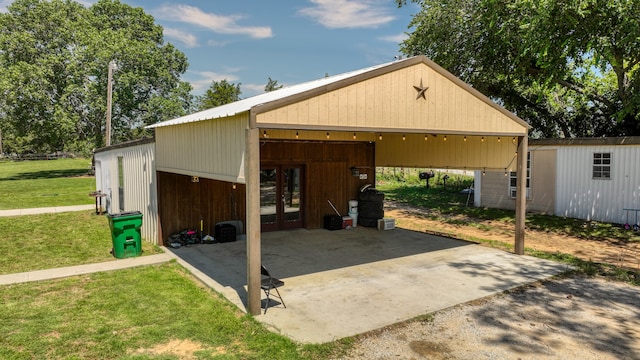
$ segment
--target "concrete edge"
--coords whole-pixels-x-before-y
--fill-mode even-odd
[[[157,254],[155,255],[143,256],[116,260],[98,263],[56,268],[19,273],[0,275],[0,285],[5,285],[47,280],[62,278],[92,273],[118,270],[141,266],[160,264],[170,261],[171,257],[166,254]]]
[[[237,307],[242,313],[247,313],[246,306],[238,295],[236,291],[231,288],[224,286],[217,282],[195,267],[165,247],[161,247],[165,254],[171,258],[176,260],[179,264],[185,268],[201,282],[208,287],[221,294],[231,303]]]

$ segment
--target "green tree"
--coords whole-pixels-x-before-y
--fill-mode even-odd
[[[413,31],[401,45],[401,51],[408,55],[425,54],[433,60],[533,125],[533,136],[557,137],[640,135],[640,15],[640,0],[559,0],[555,1],[535,0],[413,0],[422,7],[409,24]],[[396,0],[400,7],[406,5],[405,0]]]
[[[198,98],[198,109],[203,110],[220,106],[240,100],[240,96],[241,92],[240,87],[240,83],[236,84],[230,83],[225,79],[219,82],[214,81],[203,95]]]
[[[277,80],[274,80],[269,77],[268,76],[268,81],[264,88],[265,92],[269,92],[280,89],[284,86],[280,84],[279,85]]]
[[[154,19],[140,8],[134,8],[114,0],[101,0],[88,8],[73,0],[17,0],[8,7],[8,12],[0,14],[0,66],[5,70],[0,73],[0,113],[2,117],[0,128],[3,132],[6,151],[23,152],[27,151],[44,152],[66,150],[90,150],[104,145],[107,81],[107,68],[109,61],[115,60],[118,67],[113,76],[112,142],[117,143],[139,135],[144,125],[184,114],[191,104],[190,85],[179,80],[188,65],[185,55],[163,40],[162,28],[154,23]]]

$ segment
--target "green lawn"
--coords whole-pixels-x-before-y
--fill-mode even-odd
[[[158,266],[149,266],[113,272],[99,273],[51,281],[3,286],[0,296],[0,359],[179,359],[183,358],[212,359],[324,359],[333,351],[339,351],[343,343],[301,346],[285,337],[269,331],[251,317],[242,313],[219,295],[193,281],[185,269],[173,262]],[[163,351],[167,344],[175,344],[185,352]]]
[[[87,194],[95,190],[95,177],[87,175],[91,166],[91,161],[87,159],[59,159],[55,160],[23,161],[0,161],[0,210],[40,207],[46,207],[89,204],[94,203],[94,199]]]
[[[103,215],[96,215],[91,211],[82,211],[51,214],[33,215],[10,217],[0,217],[0,254],[0,274],[12,273],[75,265],[108,261],[114,259],[110,252],[112,248],[112,241],[108,218]],[[143,240],[142,244],[143,254],[151,254],[163,251]]]

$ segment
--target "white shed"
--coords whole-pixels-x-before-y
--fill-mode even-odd
[[[94,152],[95,165],[96,189],[106,195],[102,199],[104,208],[111,214],[133,211],[140,211],[143,215],[141,234],[142,238],[157,245],[158,211],[156,183],[155,154],[155,143],[152,137],[102,148]]]
[[[640,218],[640,137],[611,138],[543,139],[529,141],[529,167],[527,193],[527,210],[560,216],[612,223],[636,223],[636,209]],[[515,209],[513,178],[514,173],[508,169],[504,171],[486,171],[484,176],[481,171],[476,171],[476,205],[496,208]]]

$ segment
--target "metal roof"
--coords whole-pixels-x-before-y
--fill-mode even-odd
[[[227,117],[248,111],[255,106],[279,100],[311,90],[322,87],[384,67],[396,62],[407,60],[405,59],[378,65],[341,74],[323,78],[282,88],[277,90],[258,95],[231,103],[198,112],[170,120],[161,122],[147,126],[146,128],[153,128],[176,125],[207,120]]]

